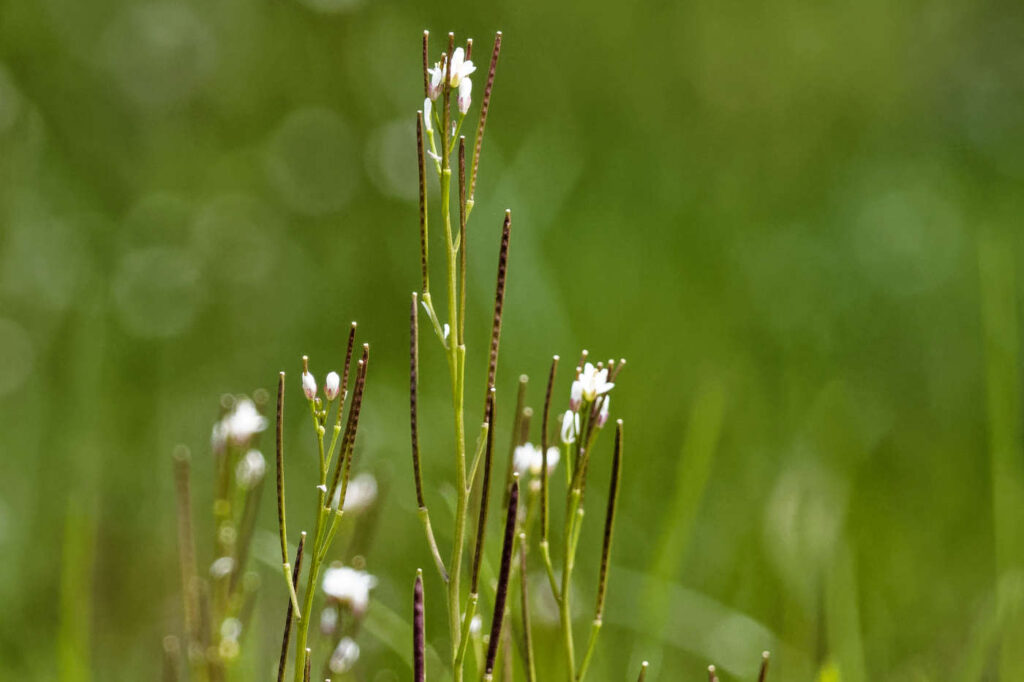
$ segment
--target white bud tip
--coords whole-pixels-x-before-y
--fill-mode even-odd
[[[325,379],[324,392],[328,400],[333,400],[338,396],[340,389],[340,377],[337,372],[331,371]]]

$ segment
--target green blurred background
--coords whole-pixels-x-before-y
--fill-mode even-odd
[[[366,564],[381,579],[372,608],[407,614],[413,569],[431,563],[415,516],[407,441],[407,304],[418,279],[413,112],[421,106],[419,35],[422,28],[475,36],[481,58],[496,28],[506,32],[471,229],[470,411],[476,414],[502,209],[515,212],[510,285],[498,385],[507,414],[518,374],[530,374],[535,407],[551,353],[629,358],[612,403],[628,430],[627,461],[608,617],[592,679],[626,680],[647,657],[656,680],[701,679],[707,662],[719,663],[725,680],[752,679],[762,648],[776,652],[777,680],[1023,680],[1024,469],[1020,431],[1018,230],[1024,193],[1024,10],[1012,2],[755,1],[418,3],[376,0],[158,0],[9,0],[0,3],[0,670],[2,680],[155,680],[162,635],[181,630],[170,452],[180,442],[193,448],[197,516],[207,525],[209,435],[221,395],[273,388],[278,369],[292,373],[288,436],[293,454],[311,446],[297,386],[300,354],[309,353],[318,376],[340,365],[344,333],[354,318],[375,350],[356,468],[375,472],[388,492]],[[444,361],[425,341],[427,476],[431,496],[450,475]],[[269,561],[244,669],[266,680],[279,633],[284,589]],[[402,657],[366,631],[357,679],[378,682],[410,678]],[[592,501],[581,552],[599,552],[602,491]],[[313,459],[295,455],[289,477],[293,501],[313,475]],[[441,590],[432,574],[426,587],[432,634],[442,638]],[[273,539],[273,496],[267,494],[260,527]],[[593,567],[583,563],[581,593],[593,592]]]

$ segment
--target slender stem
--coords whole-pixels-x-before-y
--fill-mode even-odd
[[[458,191],[459,213],[459,282],[458,286],[460,296],[459,309],[458,342],[460,346],[465,344],[466,289],[467,265],[467,249],[466,226],[467,217],[466,206],[466,178],[465,137],[461,135],[458,139]]]
[[[192,524],[190,478],[190,454],[187,448],[180,446],[173,453],[177,501],[177,528],[179,551],[179,564],[181,576],[186,632],[188,639],[187,649],[198,641],[198,612],[197,583],[194,536]]]
[[[641,665],[641,669],[638,677],[636,682],[645,682],[646,678],[647,671],[649,666],[649,661],[643,661]]]
[[[527,550],[527,537],[525,533],[521,533],[519,537],[520,541],[520,548],[519,552],[520,562],[519,572],[521,593],[521,614],[526,660],[525,673],[526,671],[527,682],[535,682],[536,678],[535,660],[529,609],[529,599],[526,556]]]
[[[432,555],[439,574],[444,582],[449,582],[450,578],[437,544],[430,520],[428,509],[425,506],[418,509],[418,514],[424,527],[425,532]]]
[[[284,678],[291,631],[291,625],[293,613],[293,603],[289,599],[286,609],[286,613],[281,652],[278,671],[277,682],[283,682]],[[290,578],[293,584],[293,591],[297,586],[300,573],[306,536],[306,532],[302,532],[296,553],[294,570]]]
[[[765,650],[762,654],[762,661],[758,677],[758,682],[765,682],[767,676],[767,672],[770,658],[770,652]]]
[[[284,472],[283,424],[285,373],[280,371],[279,375],[276,420],[276,478],[279,528],[282,557],[282,571],[289,591],[289,595],[297,620],[303,620],[302,612],[299,608],[297,596],[292,580],[287,547],[286,514]]]
[[[600,630],[602,626],[602,621],[596,618],[592,623],[586,651],[576,678],[578,681],[584,679],[587,670],[594,652],[597,639]]]
[[[545,539],[540,542],[540,547],[551,589],[553,597],[559,604],[561,601],[561,596],[558,584],[554,571],[550,553],[549,541]]]
[[[541,479],[541,526],[542,540],[546,542],[548,538],[548,477],[548,432],[550,408],[553,386],[559,360],[559,355],[553,356],[548,379],[542,416],[541,435],[542,462]]]

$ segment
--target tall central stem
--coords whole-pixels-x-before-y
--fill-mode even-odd
[[[449,571],[448,600],[452,666],[454,682],[462,682],[462,671],[457,659],[461,636],[461,592],[460,582],[468,500],[466,474],[464,412],[464,387],[465,347],[458,345],[459,333],[458,294],[457,290],[458,272],[458,252],[454,244],[451,220],[450,194],[451,190],[450,145],[446,135],[442,135],[443,163],[441,178],[441,207],[446,236],[447,254],[447,282],[449,329],[448,341],[448,358],[452,388],[455,437],[456,490],[457,498],[452,555]]]

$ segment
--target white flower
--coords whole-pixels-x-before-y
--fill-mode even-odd
[[[580,381],[574,381],[571,386],[570,397],[570,409],[573,411],[578,411],[582,404],[583,388]]]
[[[307,371],[304,371],[302,377],[302,385],[303,391],[308,400],[312,400],[316,397],[317,387],[315,379],[311,373]]]
[[[440,93],[444,70],[440,63],[435,63],[433,68],[427,70],[430,77],[428,88],[428,99],[432,101],[436,99]],[[427,113],[425,109],[424,113]]]
[[[234,445],[244,445],[257,433],[263,431],[267,425],[267,421],[258,411],[254,403],[248,398],[239,398],[232,409],[220,421],[215,424],[212,431],[211,440],[214,451],[221,452],[227,443]]]
[[[325,395],[328,400],[333,400],[338,396],[340,389],[340,377],[337,372],[332,371],[325,377],[324,390]]]
[[[357,643],[351,638],[346,636],[340,640],[329,661],[329,666],[332,672],[338,674],[342,674],[350,670],[358,659],[360,654],[360,649]]]
[[[607,423],[609,416],[609,411],[610,397],[606,395],[603,399],[597,418],[597,422],[596,424],[598,428],[602,428]]]
[[[227,639],[237,640],[241,634],[242,628],[242,623],[236,618],[230,617],[225,619],[221,624],[220,631],[222,638]]]
[[[550,475],[557,466],[560,459],[560,452],[558,448],[554,446],[548,447],[547,456],[547,473]],[[531,468],[531,472],[535,475],[539,474],[543,466],[543,457],[542,455],[535,460],[535,466]]]
[[[515,471],[521,475],[532,468],[535,455],[539,450],[537,447],[529,443],[515,447],[513,458],[513,466]]]
[[[473,616],[470,623],[469,632],[472,635],[477,635],[481,632],[482,628],[482,618],[479,614]]]
[[[229,556],[225,556],[217,559],[211,564],[209,571],[212,578],[216,580],[225,578],[233,572],[235,565],[235,560]]]
[[[570,444],[576,442],[576,435],[580,429],[580,417],[578,413],[567,409],[563,416],[561,432],[561,438],[564,444]]]
[[[368,473],[361,473],[351,480],[346,491],[346,497],[343,511],[351,513],[357,513],[366,509],[372,505],[376,499],[378,491],[378,485],[373,475]],[[340,500],[341,489],[338,485],[331,505],[336,508]]]
[[[458,87],[463,79],[473,73],[476,69],[472,61],[464,59],[464,51],[461,46],[455,49],[451,58],[450,73],[450,87]]]
[[[329,636],[333,634],[337,626],[339,618],[337,609],[331,605],[327,605],[329,606],[321,611],[320,622],[320,629],[322,634]]]
[[[542,449],[532,444],[529,443],[515,447],[513,462],[514,470],[521,475],[527,472],[534,476],[540,475],[543,467],[543,454]],[[548,475],[554,470],[560,458],[560,453],[558,447],[549,447],[547,457]]]
[[[608,369],[604,368],[599,370],[591,363],[587,362],[576,380],[571,390],[571,397],[578,392],[586,402],[593,402],[598,396],[606,393],[614,387],[614,383],[608,382]],[[576,384],[579,384],[578,389]]]
[[[425,98],[423,106],[423,124],[425,132],[429,133],[433,133],[432,110],[432,103],[430,98]]]
[[[244,456],[240,458],[236,467],[236,480],[239,487],[244,490],[250,490],[263,479],[266,469],[266,463],[264,457],[258,450],[250,449]]]
[[[465,77],[459,84],[457,102],[458,108],[461,114],[465,115],[468,111],[471,105],[472,82],[469,77]]]
[[[348,567],[338,566],[328,568],[324,574],[322,586],[323,590],[328,596],[349,607],[357,616],[365,613],[369,603],[369,592],[377,585],[377,579],[369,573]]]

